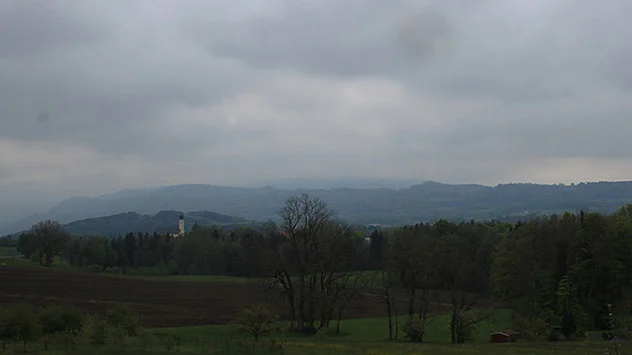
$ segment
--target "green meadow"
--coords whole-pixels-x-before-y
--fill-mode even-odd
[[[424,343],[414,344],[401,337],[397,340],[389,341],[386,318],[372,318],[344,320],[341,326],[341,334],[318,334],[310,337],[292,334],[278,334],[255,343],[245,336],[238,334],[229,326],[208,326],[146,329],[143,335],[136,338],[129,338],[124,343],[100,347],[79,343],[72,348],[52,341],[46,345],[41,343],[27,345],[27,352],[33,354],[135,354],[290,354],[300,355],[337,354],[401,355],[418,354],[422,355],[463,354],[481,355],[530,354],[567,354],[588,355],[617,354],[632,354],[632,348],[627,344],[620,345],[615,351],[614,344],[596,340],[590,341],[562,342],[534,342],[520,341],[510,344],[493,344],[489,342],[489,333],[498,329],[504,329],[510,321],[511,311],[498,309],[488,321],[480,323],[476,330],[472,342],[465,344],[449,344],[448,315],[437,315],[428,327]],[[14,344],[5,348],[0,354],[15,354],[24,352],[23,344]]]
[[[20,255],[15,247],[0,247],[0,258],[5,257],[15,257]]]

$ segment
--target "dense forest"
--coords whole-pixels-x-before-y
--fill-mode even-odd
[[[574,337],[584,330],[612,328],[608,313],[616,312],[621,326],[629,326],[629,317],[632,313],[632,204],[608,215],[592,212],[568,213],[537,218],[517,223],[468,221],[456,223],[445,220],[374,231],[369,234],[357,231],[344,222],[321,199],[303,195],[287,199],[278,223],[269,222],[258,229],[245,228],[230,230],[196,225],[182,238],[156,234],[132,234],[112,239],[104,237],[74,237],[66,234],[57,222],[45,221],[35,225],[17,241],[19,252],[45,265],[51,265],[58,256],[74,267],[88,268],[92,271],[133,274],[213,274],[260,277],[281,291],[296,329],[306,331],[329,325],[329,321],[340,317],[345,307],[360,287],[370,288],[375,296],[383,300],[388,317],[397,315],[395,293],[406,298],[408,319],[402,326],[406,333],[417,333],[416,339],[422,342],[425,323],[430,317],[432,303],[438,301],[450,307],[452,339],[455,343],[467,341],[468,332],[481,318],[473,311],[482,299],[497,299],[517,311],[519,326],[525,336],[538,336],[551,324],[558,325],[565,337]]]
[[[262,221],[276,217],[280,205],[289,197],[304,193],[321,199],[338,212],[340,217],[349,223],[366,224],[400,225],[434,221],[440,218],[456,221],[467,219],[515,221],[540,215],[563,214],[566,210],[577,213],[581,210],[588,212],[612,213],[632,200],[632,182],[601,182],[564,185],[514,184],[504,184],[491,187],[477,184],[452,185],[429,181],[403,189],[379,188],[286,189],[268,187],[258,188],[243,188],[208,185],[178,185],[152,189],[126,190],[98,197],[72,198],[58,204],[45,213],[28,217],[11,224],[0,226],[0,234],[17,233],[42,220],[51,219],[64,224],[88,218],[96,218],[131,211],[141,214],[153,215],[164,210],[187,211],[212,211],[253,221]]]

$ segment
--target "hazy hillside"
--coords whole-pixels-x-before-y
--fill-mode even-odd
[[[181,211],[193,211],[208,210],[232,216],[237,216],[250,220],[263,220],[276,217],[278,211],[287,197],[305,192],[321,198],[339,211],[341,217],[353,223],[363,223],[400,224],[434,220],[438,218],[455,219],[469,218],[486,219],[565,211],[591,210],[609,213],[632,201],[632,182],[614,182],[584,183],[568,186],[560,185],[508,184],[492,187],[480,185],[450,185],[433,182],[424,183],[401,189],[380,188],[364,189],[355,188],[317,189],[240,188],[209,185],[178,185],[152,189],[128,190],[93,198],[71,198],[55,206],[47,213],[29,217],[0,229],[5,233],[26,229],[32,224],[47,218],[58,220],[63,223],[88,218],[117,214],[126,211],[152,215],[164,210]]]
[[[172,232],[177,232],[178,220],[180,215],[185,215],[185,228],[188,232],[195,223],[205,226],[217,225],[230,226],[249,223],[245,219],[207,211],[199,211],[187,213],[176,211],[161,211],[155,215],[142,215],[135,212],[122,213],[103,217],[85,219],[69,223],[64,225],[64,229],[71,234],[80,236],[99,235],[113,237],[125,234],[131,232],[151,233],[167,229],[176,229]]]

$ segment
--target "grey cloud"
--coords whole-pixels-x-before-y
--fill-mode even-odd
[[[214,36],[212,27],[198,26],[198,39],[207,43],[212,53],[239,58],[256,67],[273,68],[293,68],[312,71],[321,75],[342,76],[371,76],[397,73],[402,66],[415,68],[428,59],[438,56],[444,42],[450,41],[452,25],[445,12],[429,6],[419,6],[420,2],[407,0],[390,2],[375,0],[355,0],[342,2],[329,0],[316,2],[302,1],[276,1],[281,10],[272,14],[264,12],[229,26],[228,36]]]
[[[161,36],[167,41],[147,42],[142,29],[138,32],[118,33],[116,28],[110,28],[105,40],[88,47],[65,47],[47,54],[34,54],[25,58],[6,59],[0,67],[0,116],[3,128],[1,135],[5,137],[35,140],[54,139],[78,141],[105,152],[120,153],[131,152],[160,153],[160,146],[169,145],[176,149],[191,144],[191,138],[174,135],[165,128],[174,117],[166,118],[164,113],[179,105],[196,106],[216,103],[242,90],[245,82],[251,80],[243,65],[226,60],[214,58],[201,49],[183,42],[170,42],[170,27],[154,36]],[[68,20],[60,1],[48,18],[49,23],[56,24]],[[13,11],[23,17],[15,20],[28,24],[39,20],[39,12]],[[89,17],[105,16],[103,13],[92,13],[83,18],[83,22],[90,23]],[[17,35],[12,41],[30,41],[31,37],[21,38]],[[91,27],[87,24],[85,29],[75,28],[77,32],[90,32]],[[61,39],[67,46],[74,38]],[[40,122],[42,117],[49,117],[45,122]],[[31,43],[30,46],[36,47],[39,43]],[[208,117],[209,120],[222,118]],[[50,47],[56,44],[47,42]]]
[[[213,36],[212,29],[200,32],[199,37],[207,42],[213,53],[241,59],[256,67],[273,68],[289,68],[332,76],[388,76],[445,96],[491,97],[520,102],[572,96],[587,83],[608,80],[603,73],[615,64],[617,73],[625,75],[626,71],[616,59],[632,46],[632,39],[626,35],[625,20],[610,22],[611,15],[627,13],[630,8],[629,2],[613,1],[606,6],[585,1],[581,7],[574,1],[557,1],[553,2],[491,1],[424,3],[412,1],[357,1],[348,2],[330,1],[319,2],[277,1],[283,10],[270,14],[265,12],[231,25],[230,36]]]
[[[151,0],[84,2],[75,1],[35,2],[14,0],[0,3],[0,146],[11,150],[11,156],[0,157],[0,193],[19,185],[24,193],[91,194],[127,187],[192,182],[235,184],[282,177],[320,176],[335,177],[380,176],[491,183],[521,176],[526,179],[544,176],[523,170],[524,165],[547,168],[547,177],[590,178],[590,171],[576,170],[580,159],[593,166],[598,158],[613,165],[631,160],[632,145],[624,134],[631,130],[631,78],[627,66],[632,60],[632,44],[623,15],[632,10],[629,1],[613,0],[606,6],[598,2],[567,0],[494,0],[423,2],[415,0],[355,0],[343,1],[237,0],[229,2]]]
[[[632,111],[632,101],[626,93],[607,92],[600,94],[587,95],[580,100],[567,99],[566,101],[559,100],[552,103],[547,101],[536,106],[529,104],[496,107],[469,114],[466,107],[461,114],[453,111],[450,116],[461,118],[452,122],[448,122],[430,138],[430,145],[438,156],[467,156],[476,161],[480,161],[484,158],[493,161],[506,161],[523,162],[551,158],[568,159],[572,158],[619,159],[631,159],[632,144],[627,136],[627,131],[630,126],[629,116]]]
[[[63,50],[75,46],[92,45],[106,38],[106,24],[96,16],[89,16],[89,6],[85,6],[85,2],[71,1],[57,2],[37,1],[7,0],[0,3],[0,58],[22,58],[35,55],[41,55],[50,50]]]

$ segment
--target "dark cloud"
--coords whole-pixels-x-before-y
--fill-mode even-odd
[[[464,2],[454,2],[453,6],[440,8],[406,0],[390,2],[375,0],[353,0],[344,2],[329,0],[320,2],[302,1],[276,1],[280,9],[272,13],[264,12],[230,24],[221,36],[213,35],[214,27],[197,26],[197,38],[208,46],[213,54],[239,58],[258,68],[290,68],[330,76],[373,76],[398,74],[403,69],[414,69],[429,60],[439,60],[453,41],[453,15],[465,9]]]

